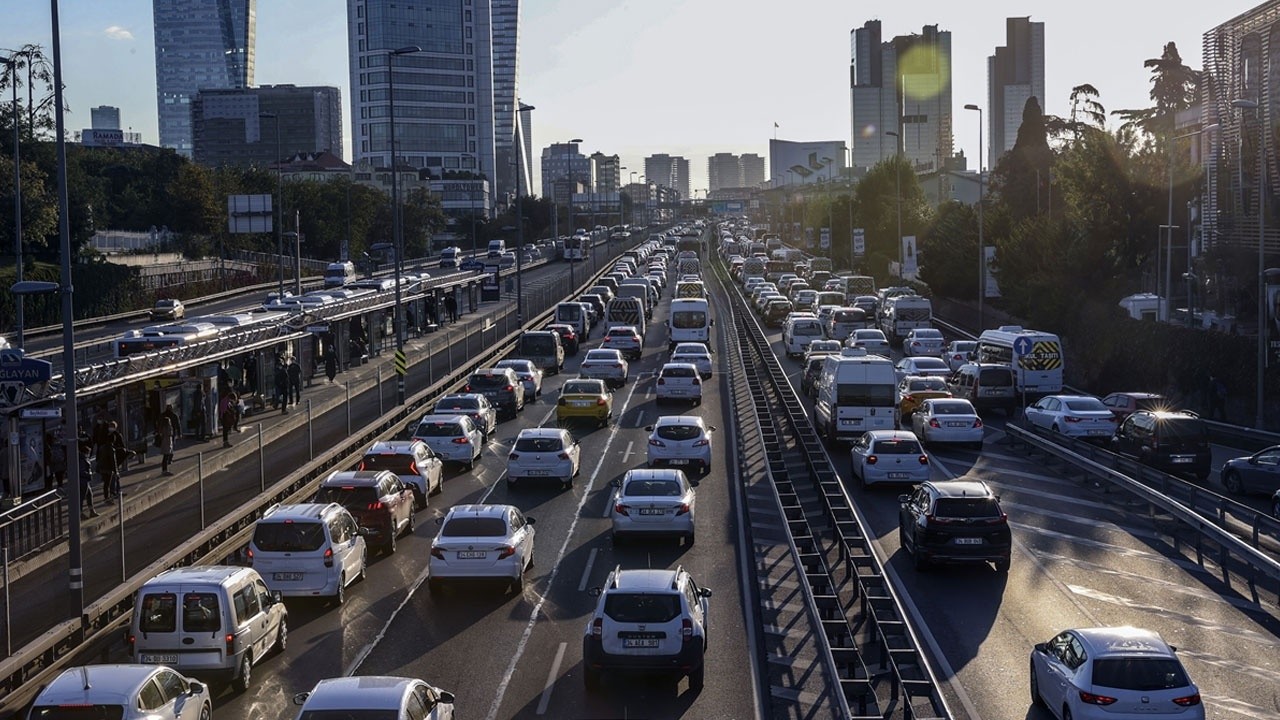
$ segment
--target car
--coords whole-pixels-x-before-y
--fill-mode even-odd
[[[951,397],[945,377],[929,375],[911,375],[901,378],[898,384],[897,392],[899,411],[903,424],[910,424],[912,420],[912,415],[926,399]]]
[[[655,403],[659,404],[669,400],[690,400],[695,405],[700,405],[702,400],[702,384],[698,367],[691,363],[670,362],[663,365],[658,372],[655,382]]]
[[[33,720],[59,720],[66,718],[129,720],[209,720],[212,716],[211,694],[206,684],[187,677],[166,666],[153,664],[100,664],[67,668],[41,689],[32,702],[29,713],[24,716]]]
[[[1280,519],[1280,489],[1277,489],[1272,496],[1272,514],[1276,519]]]
[[[580,296],[579,300],[589,307],[590,313],[589,323],[592,328],[597,324],[603,316],[607,300],[606,296],[595,292],[589,291]]]
[[[965,399],[945,398],[943,399],[925,399],[911,418],[912,430],[922,443],[928,445],[934,443],[967,443],[981,450],[983,442],[984,430],[983,423],[972,403]]]
[[[806,348],[804,356],[807,359],[811,357],[829,354],[839,354],[843,346],[839,340],[827,339],[811,341]]]
[[[678,469],[633,469],[627,471],[622,478],[611,482],[615,489],[611,503],[612,540],[616,546],[624,537],[637,536],[670,535],[684,538],[687,547],[695,543],[696,491],[683,471]]]
[[[497,410],[489,401],[487,397],[479,393],[455,393],[441,397],[432,408],[431,413],[435,415],[464,415],[471,418],[479,430],[483,433],[486,442],[496,432],[498,421]]]
[[[556,479],[566,489],[572,486],[573,480],[581,471],[581,447],[567,430],[560,428],[526,428],[519,432],[508,455],[506,474],[508,488],[527,482],[550,479]]]
[[[326,720],[342,718],[411,718],[425,720],[450,720],[454,718],[455,695],[431,685],[420,679],[388,676],[355,676],[322,679],[308,692],[293,695],[292,702],[301,707],[296,720]]]
[[[557,402],[556,412],[557,424],[564,425],[575,420],[585,418],[593,421],[602,427],[607,426],[612,418],[613,401],[612,392],[602,379],[578,378],[566,381],[562,387],[560,396]]]
[[[526,516],[516,506],[501,504],[462,504],[451,507],[443,517],[438,519],[440,531],[432,543],[428,561],[428,591],[438,596],[447,581],[495,579],[507,582],[517,592],[523,591],[525,571],[533,565],[535,544],[535,518]]]
[[[605,333],[602,347],[619,350],[629,360],[637,360],[641,357],[643,349],[643,338],[635,326],[614,326]]]
[[[677,343],[669,357],[669,362],[678,363],[692,363],[697,368],[701,378],[705,380],[711,378],[713,374],[713,363],[710,351],[705,344],[696,342]]]
[[[1024,417],[1029,426],[1076,438],[1085,438],[1102,442],[1109,442],[1115,431],[1117,422],[1113,413],[1095,397],[1078,395],[1050,395],[1042,398],[1024,409]]]
[[[485,441],[484,434],[468,415],[451,415],[429,414],[424,416],[413,426],[411,439],[420,440],[429,446],[442,460],[457,463],[469,471],[481,454]]]
[[[524,386],[524,394],[526,398],[536,398],[541,396],[544,376],[544,372],[530,360],[524,359],[504,359],[495,364],[496,368],[510,368],[516,371],[517,376]]]
[[[561,342],[566,354],[571,356],[575,355],[579,352],[580,342],[577,332],[572,325],[560,323],[553,323],[546,326],[544,329],[556,332],[560,337]]]
[[[863,348],[870,354],[880,355],[884,357],[890,357],[890,345],[883,331],[876,329],[855,329],[846,340],[844,346],[852,348]]]
[[[701,417],[692,415],[671,415],[659,417],[655,424],[644,427],[649,434],[647,449],[647,463],[649,467],[672,466],[698,466],[704,474],[710,472],[712,461],[712,445],[711,434],[717,428],[707,425]]]
[[[852,473],[862,488],[879,483],[925,483],[930,477],[929,461],[916,435],[910,432],[899,430],[873,430],[864,433],[852,442],[850,452]]]
[[[517,264],[518,260],[516,253],[513,251],[507,251],[502,253],[497,259],[497,266],[502,269],[514,268]]]
[[[345,602],[347,586],[365,579],[367,564],[367,543],[362,530],[348,509],[335,502],[272,505],[256,522],[246,555],[250,565],[260,573],[270,591],[284,597],[326,597],[339,606]]]
[[[874,318],[878,310],[880,301],[878,297],[874,295],[859,295],[854,297],[850,305],[864,310],[868,317]]]
[[[425,442],[412,440],[377,441],[367,449],[355,470],[366,471],[386,470],[394,473],[414,492],[415,511],[428,507],[428,497],[442,490],[442,461]]]
[[[998,572],[1008,572],[1011,560],[1012,539],[1007,517],[991,489],[983,481],[958,479],[922,482],[912,493],[899,495],[899,544],[911,557],[916,570],[924,570],[934,563],[993,564]]]
[[[379,546],[388,556],[396,551],[398,538],[401,534],[412,535],[414,531],[416,502],[412,489],[390,470],[372,471],[339,471],[332,473],[322,481],[312,501],[316,503],[336,503],[347,509],[359,524],[361,533],[369,544]]]
[[[589,593],[598,599],[584,630],[583,645],[583,676],[586,689],[593,692],[600,686],[603,673],[614,671],[640,671],[676,673],[688,676],[690,690],[700,691],[704,683],[704,655],[708,645],[710,588],[700,587],[683,565],[673,569],[626,569],[616,566],[603,586],[591,588]]]
[[[923,356],[907,356],[898,361],[895,366],[895,373],[899,382],[905,377],[914,375],[919,376],[928,375],[944,377],[949,374],[949,367],[946,362],[937,357]]]
[[[942,357],[946,360],[951,371],[955,372],[962,366],[974,360],[977,352],[977,341],[963,340],[950,342],[943,351]]]
[[[1118,420],[1122,421],[1129,415],[1138,410],[1169,410],[1174,409],[1174,405],[1166,396],[1156,393],[1123,391],[1110,393],[1102,398],[1102,403],[1110,409]]]
[[[1035,644],[1030,653],[1029,680],[1031,701],[1061,720],[1119,720],[1154,717],[1176,720],[1203,720],[1206,715],[1199,688],[1192,682],[1172,647],[1157,632],[1133,627],[1098,627],[1065,630],[1047,641]]]
[[[598,348],[589,350],[580,364],[579,373],[580,377],[602,379],[612,388],[622,387],[626,384],[629,367],[620,350],[614,349]]]
[[[1134,457],[1143,463],[1170,473],[1190,473],[1203,482],[1211,473],[1212,452],[1207,425],[1195,413],[1187,411],[1161,411],[1139,410],[1131,413],[1119,423],[1111,440],[1111,449],[1118,453]]]
[[[934,328],[917,328],[909,331],[903,342],[903,348],[905,355],[918,356],[942,357],[945,342],[941,331]]]
[[[170,320],[177,320],[185,318],[185,308],[181,300],[175,299],[158,299],[150,312],[150,318],[153,320],[165,319]]]
[[[458,265],[458,269],[461,271],[474,271],[483,272],[485,268],[485,265],[483,261],[473,255],[461,261]]]
[[[806,354],[804,361],[800,385],[802,394],[816,399],[817,391],[817,383],[824,367],[825,354]]]
[[[780,297],[775,297],[769,300],[762,313],[763,320],[765,327],[781,327],[784,323],[787,316],[791,314],[793,307],[790,301]]]
[[[811,289],[806,286],[791,293],[791,297],[794,305],[797,310],[805,310],[810,311],[818,309],[815,307],[818,297],[818,291]]]
[[[587,293],[597,295],[601,301],[601,305],[599,308],[600,315],[603,316],[605,306],[607,306],[608,302],[614,298],[616,294],[613,289],[603,284],[598,284],[588,288]]]
[[[1250,456],[1234,458],[1227,461],[1220,472],[1224,487],[1233,494],[1280,492],[1280,445],[1274,445],[1259,451]],[[1280,511],[1275,515],[1280,518]]]
[[[515,370],[508,367],[501,368],[491,367],[478,369],[471,374],[462,389],[464,393],[481,393],[496,407],[501,408],[511,419],[524,409],[526,401],[524,387]]]

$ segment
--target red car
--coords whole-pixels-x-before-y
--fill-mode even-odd
[[[1167,410],[1176,409],[1170,401],[1164,396],[1159,394],[1143,392],[1114,392],[1104,397],[1101,402],[1109,409],[1118,420],[1122,421],[1132,413],[1138,410]]]
[[[381,547],[387,555],[395,552],[398,537],[401,533],[411,535],[415,527],[415,499],[412,489],[401,481],[397,475],[387,470],[374,471],[337,471],[323,481],[313,502],[323,503],[336,502],[348,510],[363,530],[367,543]]]
[[[561,344],[567,355],[576,355],[579,350],[580,340],[575,329],[572,325],[560,323],[555,323],[547,325],[544,329],[557,332],[560,337]]]

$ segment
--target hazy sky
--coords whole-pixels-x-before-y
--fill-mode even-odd
[[[546,144],[582,137],[584,151],[621,155],[623,165],[641,174],[644,156],[661,151],[690,159],[693,188],[706,188],[706,157],[717,152],[766,154],[776,121],[778,138],[798,140],[849,140],[849,32],[870,19],[880,19],[885,39],[934,24],[952,33],[955,143],[976,164],[978,137],[977,113],[961,109],[967,102],[986,106],[986,58],[1005,41],[1005,17],[1024,16],[1046,23],[1046,112],[1065,114],[1071,87],[1087,82],[1097,87],[1107,110],[1149,106],[1150,73],[1141,64],[1173,40],[1187,65],[1200,69],[1203,32],[1260,4],[1250,0],[1157,3],[1140,0],[1077,0],[1071,3],[933,0],[869,3],[846,0],[799,0],[793,3],[734,0],[530,0],[524,4],[521,37],[521,97],[534,107],[535,157]],[[69,130],[88,128],[90,106],[120,106],[123,126],[141,132],[146,143],[158,142],[151,0],[61,0],[62,41]],[[258,0],[256,80],[258,84],[337,85],[343,91],[346,142],[350,143],[346,18],[346,0]],[[39,0],[4,0],[0,48],[14,48],[26,43],[50,44],[50,3]]]

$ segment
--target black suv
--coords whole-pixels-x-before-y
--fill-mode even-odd
[[[1207,427],[1195,413],[1188,411],[1160,411],[1140,410],[1129,414],[1117,429],[1112,441],[1112,449],[1116,452],[1134,457],[1143,463],[1171,473],[1189,473],[1204,481],[1210,475],[1211,453]]]
[[[922,483],[909,495],[900,495],[899,543],[911,555],[917,570],[923,570],[933,563],[993,563],[999,572],[1009,570],[1012,544],[1010,526],[997,498],[983,481],[949,480]]]

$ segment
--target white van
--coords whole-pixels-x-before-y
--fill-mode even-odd
[[[500,258],[507,250],[505,240],[499,239],[494,239],[489,242],[486,257],[491,258]]]
[[[895,395],[897,384],[893,361],[882,356],[868,354],[864,348],[844,348],[840,355],[829,355],[824,358],[824,365],[817,382],[817,397],[814,407],[814,424],[819,435],[830,441],[852,440],[871,430],[891,430],[896,428],[895,412],[897,408]]]
[[[329,597],[338,605],[345,603],[345,587],[365,576],[367,552],[366,542],[353,516],[338,503],[305,503],[293,505],[278,504],[268,509],[256,523],[248,552],[250,564],[260,571],[270,589],[287,597]]]
[[[677,297],[671,300],[668,317],[669,339],[669,351],[674,349],[677,344],[683,342],[696,342],[706,344],[710,343],[710,329],[714,323],[710,316],[709,301],[704,298]]]
[[[324,278],[324,286],[327,288],[340,287],[351,282],[355,282],[358,278],[354,263],[350,262],[338,262],[328,264],[325,271]]]
[[[795,358],[803,355],[812,341],[827,338],[821,321],[815,315],[805,313],[788,318],[783,327],[783,341],[787,357]]]
[[[578,302],[563,302],[556,305],[554,318],[556,323],[561,323],[571,325],[581,339],[585,340],[588,336],[590,328],[590,318],[587,310]]]
[[[442,249],[440,255],[439,267],[444,268],[456,268],[462,255],[461,249],[455,246],[451,246]]]
[[[605,332],[616,326],[634,326],[642,337],[646,332],[646,317],[642,300],[635,297],[615,297],[606,304],[605,317]]]
[[[253,665],[261,661],[273,649],[283,652],[287,639],[287,609],[276,594],[271,593],[260,574],[252,568],[225,566],[191,566],[164,571],[138,589],[128,631],[129,652],[134,662],[145,664],[162,664],[186,674],[231,681],[242,691],[249,688]]]

